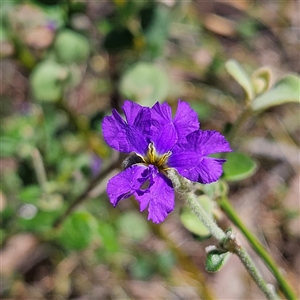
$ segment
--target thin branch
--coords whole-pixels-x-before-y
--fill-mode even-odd
[[[67,209],[62,215],[57,218],[53,224],[53,228],[59,228],[64,221],[71,213],[76,207],[87,199],[88,199],[91,191],[96,187],[98,183],[102,180],[114,169],[119,167],[121,163],[120,159],[117,159],[119,160],[113,162],[104,170],[96,177],[92,180],[83,192],[71,203]]]
[[[230,203],[225,197],[223,197],[217,201],[222,209],[226,214],[231,221],[235,224],[244,235],[252,247],[264,262],[273,274],[277,281],[282,292],[288,300],[296,300],[297,298],[292,288],[286,280],[283,275],[280,271],[272,257],[268,254],[264,247],[254,235],[250,231],[245,225],[239,217],[235,210]]]
[[[277,300],[278,298],[275,292],[271,286],[265,282],[263,278],[248,254],[244,248],[240,244],[232,233],[226,233],[217,225],[213,219],[204,209],[194,193],[191,189],[189,181],[177,174],[176,170],[171,170],[167,172],[170,179],[171,179],[175,189],[179,194],[186,202],[190,207],[191,209],[199,219],[207,228],[214,237],[219,241],[221,246],[227,251],[234,253],[238,256],[248,272],[255,282],[260,289],[265,295],[269,300]]]

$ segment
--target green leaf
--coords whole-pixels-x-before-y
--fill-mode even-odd
[[[226,155],[226,161],[223,166],[223,176],[225,180],[230,181],[236,181],[241,180],[247,178],[251,176],[256,172],[257,166],[256,162],[253,160],[248,156],[242,153],[238,152],[231,152]]]
[[[145,106],[149,106],[153,105],[156,101],[160,101],[164,100],[168,94],[169,90],[169,81],[167,75],[160,69],[156,66],[152,64],[148,63],[141,62],[136,64],[126,72],[123,76],[121,80],[120,87],[121,92],[125,98],[130,99],[139,103]]]
[[[74,31],[67,29],[62,30],[64,31],[59,32],[55,41],[54,46],[55,51],[59,60],[64,63],[68,64],[84,62],[88,57],[90,52],[89,42],[86,37]]]
[[[188,207],[184,207],[180,215],[180,218],[181,222],[186,229],[192,233],[198,236],[202,239],[205,239],[211,236],[210,232],[207,228],[199,219]],[[203,207],[207,212],[211,214],[213,209],[214,205],[213,201],[208,197],[204,195],[198,197]]]
[[[125,236],[134,240],[139,241],[144,240],[149,234],[149,230],[148,226],[146,222],[141,215],[135,212],[129,212],[122,214],[118,220],[117,225],[119,229],[119,232]]]
[[[270,89],[272,82],[272,73],[270,69],[266,67],[262,67],[254,71],[251,77],[256,94],[260,94]]]
[[[45,211],[61,211],[61,209],[63,206],[63,197],[61,194],[57,193],[53,193],[51,194],[45,194],[41,197],[39,202],[37,203],[40,210]]]
[[[23,230],[27,231],[40,232],[45,232],[50,230],[52,226],[53,222],[58,216],[58,212],[52,213],[54,212],[47,212],[37,211],[37,213],[31,218],[25,217],[25,218],[21,216],[18,221],[18,222]],[[34,205],[32,204],[24,204],[22,207],[26,206],[30,207],[34,207]]]
[[[37,185],[29,185],[25,187],[24,187],[19,194],[18,197],[21,201],[28,203],[33,203],[31,204],[37,203],[41,196],[42,196],[42,192],[40,187]]]
[[[93,216],[89,213],[85,211],[78,211],[70,215],[63,224],[62,230],[60,236],[60,240],[63,245],[68,248],[74,250],[82,250],[89,246],[93,239],[97,231],[97,223]]]
[[[198,115],[198,116],[201,121],[206,120],[210,118],[212,114],[212,110],[210,106],[206,103],[201,102],[197,101],[194,101],[189,103],[192,109],[195,110]]]
[[[119,251],[120,249],[118,239],[117,240],[118,235],[116,231],[111,224],[102,222],[100,222],[98,227],[99,233],[101,237],[101,240],[106,250],[110,253],[115,253]]]
[[[240,20],[237,24],[237,30],[243,38],[245,38],[248,42],[248,39],[250,43],[251,41],[249,38],[253,37],[258,32],[259,28],[259,24],[257,20],[250,18],[245,17],[247,18]]]
[[[145,255],[141,256],[137,256],[133,262],[130,265],[129,269],[132,277],[141,280],[149,280],[151,276],[155,273],[156,261],[152,256],[143,254]]]
[[[209,272],[216,272],[221,269],[220,268],[224,266],[230,256],[230,252],[225,252],[225,253],[217,249],[215,249],[208,252],[205,264],[205,269]]]
[[[38,64],[36,68],[33,71],[30,80],[32,90],[34,95],[36,99],[40,101],[53,102],[58,100],[62,96],[63,92],[64,84],[69,74],[67,69],[54,61],[50,60],[46,60]]]
[[[153,57],[156,57],[161,55],[163,51],[165,43],[167,39],[170,19],[170,14],[169,10],[165,7],[161,6],[155,6],[153,10],[153,14],[150,25],[146,27],[145,35],[147,42],[147,50],[150,50]]]
[[[224,196],[228,194],[228,184],[223,180],[219,180],[217,181],[209,184],[205,184],[201,186],[201,188],[206,195],[211,199],[215,199],[214,200],[222,196]]]
[[[0,156],[1,158],[10,157],[14,156],[16,152],[17,148],[18,145],[20,141],[16,139],[6,136],[1,136],[0,139],[0,146],[1,144],[0,152]]]
[[[52,5],[50,6],[42,6],[43,12],[45,12],[46,16],[45,16],[48,22],[53,22],[55,25],[56,30],[60,29],[60,28],[64,27],[66,21],[65,8],[64,9],[63,5]]]
[[[248,99],[253,99],[254,97],[254,89],[251,80],[249,76],[241,65],[235,60],[231,59],[226,62],[225,66],[228,72],[239,84],[245,90]]]
[[[253,110],[256,111],[262,110],[274,106],[290,102],[295,102],[300,103],[300,77],[296,75],[291,74],[284,77],[275,84],[273,88],[261,95],[254,99],[251,104]]]
[[[176,263],[176,258],[173,253],[169,250],[164,250],[166,251],[160,252],[157,255],[158,270],[165,276],[168,276],[171,272]]]

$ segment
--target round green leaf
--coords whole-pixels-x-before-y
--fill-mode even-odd
[[[232,59],[231,59],[227,61],[225,66],[228,72],[239,84],[245,91],[249,100],[254,98],[254,91],[251,79],[242,66],[236,60]]]
[[[21,201],[28,203],[34,203],[38,202],[38,201],[42,195],[42,193],[41,188],[37,185],[30,185],[25,187],[24,187],[19,194],[18,197]]]
[[[90,245],[95,233],[96,235],[97,225],[96,221],[91,214],[85,211],[78,211],[70,215],[63,224],[62,230],[60,236],[60,240],[63,245],[68,248],[74,250],[80,250],[84,249]]]
[[[120,233],[129,238],[139,241],[144,239],[148,236],[149,232],[149,229],[147,224],[140,214],[139,214],[135,212],[129,212],[122,214],[118,220],[117,225],[119,229]]]
[[[227,261],[230,255],[230,252],[222,252],[217,249],[213,250],[208,252],[205,264],[205,267],[208,272],[216,272],[221,269],[220,268],[224,266],[224,265]]]
[[[30,79],[31,87],[34,95],[37,100],[51,102],[57,101],[61,97],[63,93],[64,83],[68,76],[68,70],[54,61],[47,60],[38,64],[36,68],[34,69]]]
[[[17,147],[19,143],[19,140],[12,138],[8,136],[1,136],[0,139],[0,146],[1,144],[0,152],[0,156],[1,158],[10,157],[14,156],[16,152]]]
[[[55,51],[59,60],[64,63],[68,64],[75,63],[80,63],[84,61],[88,58],[90,51],[89,43],[86,37],[74,31],[67,29],[65,29],[59,33],[55,41],[54,46]]]
[[[101,240],[105,249],[106,250],[110,253],[115,253],[119,251],[120,249],[118,239],[118,234],[112,225],[108,223],[103,222],[99,222],[98,231],[101,238]]]
[[[210,232],[207,228],[199,219],[188,207],[184,207],[180,215],[180,218],[181,222],[186,229],[192,233],[198,236],[202,239],[205,239],[211,236]],[[213,209],[214,205],[213,201],[208,197],[204,195],[203,195],[199,197],[199,200],[206,211],[211,214]]]
[[[262,110],[274,106],[290,102],[300,103],[300,76],[290,74],[286,76],[277,82],[274,87],[259,96],[252,101],[251,105],[253,110],[256,111]]]
[[[25,218],[23,213],[22,212],[17,224],[20,224],[21,228],[26,231],[41,232],[45,232],[50,230],[53,224],[53,221],[58,217],[57,213],[49,212],[37,211],[37,213],[31,217],[26,216]],[[24,207],[34,207],[34,205],[32,204],[25,204],[22,206],[22,210]]]
[[[142,62],[136,64],[126,72],[123,76],[121,80],[120,87],[121,92],[125,98],[133,100],[145,106],[149,106],[153,105],[156,101],[160,101],[164,100],[168,94],[169,90],[169,81],[167,75],[160,69],[156,66],[152,64]]]
[[[256,162],[253,160],[248,156],[242,153],[238,152],[231,152],[226,155],[226,161],[223,166],[223,175],[225,180],[230,181],[236,181],[241,180],[247,178],[251,176],[256,172],[257,166]]]

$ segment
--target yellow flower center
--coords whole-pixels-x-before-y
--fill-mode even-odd
[[[168,159],[172,153],[173,152],[169,151],[166,153],[162,155],[160,155],[157,153],[153,143],[151,142],[148,146],[148,150],[145,156],[142,156],[138,154],[134,153],[133,153],[125,159],[122,163],[122,167],[124,170],[132,166],[132,165],[141,164],[148,166],[149,164],[156,166],[159,171],[163,172],[169,168],[167,164]]]
[[[148,146],[148,150],[146,156],[142,158],[147,165],[151,164],[155,166],[161,171],[168,169],[167,163],[168,159],[172,153],[173,152],[169,151],[166,153],[162,155],[160,155],[157,153],[153,143],[150,143]]]

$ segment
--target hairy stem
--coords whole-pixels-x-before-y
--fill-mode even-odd
[[[191,189],[190,182],[178,175],[175,170],[169,170],[168,173],[169,178],[172,180],[174,187],[180,196],[184,199],[191,209],[200,220],[207,228],[214,237],[218,240],[225,250],[229,251],[236,254],[238,256],[248,272],[251,276],[257,285],[269,300],[277,300],[278,298],[275,292],[270,285],[267,284],[262,277],[248,254],[244,248],[240,245],[235,236],[231,233],[229,234],[223,231],[216,223],[213,219],[204,209],[194,193]]]
[[[226,197],[222,197],[218,202],[220,206],[229,218],[241,231],[247,239],[252,247],[256,252],[263,260],[267,266],[273,274],[277,281],[280,289],[287,299],[292,300],[296,300],[297,298],[293,290],[280,271],[277,266],[275,262],[272,258],[267,252],[262,244],[258,240],[245,225],[240,218]]]
[[[201,221],[209,230],[213,237],[214,236],[220,242],[226,239],[226,234],[206,212],[202,206],[198,200],[197,202],[196,196],[192,193],[190,193],[185,195],[185,199],[187,203],[195,214]]]
[[[242,246],[236,246],[235,249],[234,253],[238,256],[248,272],[261,290],[262,290],[268,299],[279,299],[274,291],[272,286],[267,284],[263,279],[261,275],[258,271],[250,257],[246,251]]]

